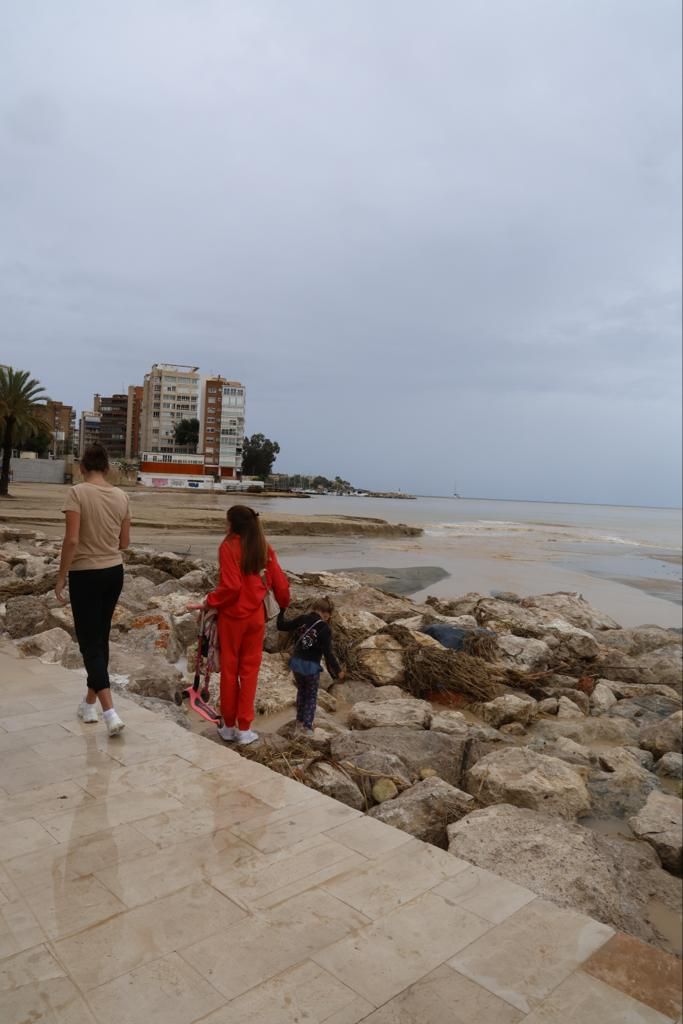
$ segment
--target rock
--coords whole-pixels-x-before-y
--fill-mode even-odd
[[[217,572],[206,572],[200,569],[195,569],[178,578],[178,583],[182,588],[193,593],[207,593],[214,588]]]
[[[21,640],[18,645],[22,654],[27,657],[36,657],[46,663],[52,664],[60,662],[66,648],[72,644],[71,638],[66,631],[57,626]]]
[[[551,650],[545,642],[539,639],[525,638],[507,634],[498,637],[498,646],[502,655],[501,660],[504,665],[526,671],[538,671],[546,669],[551,659]]]
[[[161,656],[152,653],[142,657],[135,664],[131,664],[129,671],[125,674],[129,676],[127,691],[147,697],[172,702],[176,692],[184,687],[185,683],[182,673],[174,666],[170,664]]]
[[[580,774],[560,759],[535,753],[527,748],[514,747],[490,753],[483,758],[467,773],[466,788],[481,804],[507,803],[555,814],[570,819],[587,812],[590,807],[590,798],[583,779]]]
[[[50,608],[50,616],[53,624],[63,629],[75,640],[75,627],[73,618],[73,614],[69,605],[64,606],[58,605],[55,607]]]
[[[650,752],[634,746],[625,746],[624,749],[633,756],[642,767],[649,771],[652,771],[654,767],[654,757]]]
[[[560,696],[558,703],[558,709],[557,716],[558,720],[567,719],[583,718],[584,714],[576,704],[566,696]]]
[[[325,762],[318,761],[308,768],[305,773],[304,780],[307,785],[359,811],[365,807],[365,800],[358,786],[340,769]]]
[[[656,851],[664,868],[678,876],[683,875],[683,802],[680,798],[660,793],[654,792],[649,796],[645,807],[635,816],[629,820],[629,824],[636,836],[650,843]]]
[[[539,701],[537,705],[537,711],[539,715],[557,715],[558,707],[558,699],[554,697],[550,697]]]
[[[180,645],[184,649],[196,642],[198,631],[198,619],[196,613],[186,613],[179,616],[172,616],[173,627],[177,641]]]
[[[325,712],[332,713],[336,712],[337,708],[337,701],[335,697],[330,694],[321,686],[318,692],[318,707],[325,711]]]
[[[372,797],[376,804],[380,804],[393,799],[398,796],[399,792],[398,788],[394,782],[388,778],[380,778],[374,784],[372,788]]]
[[[683,640],[680,633],[657,626],[652,625],[629,628],[620,628],[612,630],[601,631],[598,635],[600,646],[613,648],[631,656],[636,656],[649,653],[667,646],[681,646]]]
[[[381,619],[386,623],[395,619],[413,615],[415,611],[415,606],[411,600],[390,595],[380,590],[370,587],[358,586],[357,581],[353,581],[356,586],[336,595],[334,601],[337,616],[348,608],[361,609]]]
[[[430,731],[398,728],[373,728],[368,730],[347,732],[334,738],[331,745],[332,756],[335,761],[349,761],[358,763],[358,755],[371,751],[395,755],[403,764],[407,775],[415,779],[422,767],[432,767],[442,779],[456,786],[460,782],[464,760],[470,744],[470,740],[459,736]]]
[[[402,650],[394,638],[384,634],[379,634],[370,637],[360,643],[356,649],[358,659],[364,670],[375,685],[379,686],[402,683],[404,679],[404,656]]]
[[[590,703],[593,713],[600,714],[609,710],[617,701],[617,699],[612,689],[603,683],[598,681],[590,698]]]
[[[150,549],[135,546],[128,549],[126,553],[126,562],[130,565],[139,565],[151,567],[161,571],[167,575],[179,579],[187,573],[195,571],[197,567],[197,561],[184,558],[172,552],[166,552],[158,553]]]
[[[521,603],[523,608],[541,610],[558,616],[580,629],[595,631],[614,630],[619,630],[620,626],[614,619],[590,605],[579,593],[557,593],[534,596],[523,599]]]
[[[592,816],[599,818],[623,818],[640,810],[647,800],[650,793],[659,786],[656,776],[642,766],[639,760],[623,748],[612,748],[601,752],[598,756],[598,764],[602,771],[595,771],[589,779],[588,786],[592,804]]]
[[[430,778],[438,777],[434,769],[428,768],[421,768],[419,774],[419,780],[423,781]]]
[[[539,896],[565,908],[572,908],[647,942],[662,946],[662,940],[648,919],[650,902],[655,898],[676,911],[680,903],[676,881],[662,869],[653,851],[644,844],[601,835],[580,825],[563,821],[538,812],[505,805],[497,805],[473,812],[448,828],[449,852],[529,889]]]
[[[661,757],[655,766],[655,771],[658,776],[666,778],[670,778],[679,780],[683,778],[683,754],[675,752],[668,752]]]
[[[129,630],[122,642],[138,652],[145,652],[158,654],[164,656],[169,662],[174,663],[179,659],[183,651],[175,632],[174,622],[172,616],[162,611],[150,611],[135,616],[129,624]]]
[[[350,729],[368,729],[378,727],[398,727],[414,729],[428,729],[432,718],[431,705],[425,701],[408,698],[409,699],[391,700],[376,702],[360,702],[354,705],[349,715],[348,722]]]
[[[681,704],[681,698],[674,688],[669,686],[654,684],[642,684],[624,683],[620,681],[604,680],[598,680],[597,683],[608,687],[618,699],[639,698],[639,697],[656,695],[666,697]]]
[[[661,722],[648,726],[641,731],[639,745],[652,753],[654,757],[658,759],[670,752],[683,753],[682,737],[683,711],[678,711]]]
[[[375,784],[379,779],[390,779],[400,792],[410,787],[414,781],[409,772],[404,762],[396,756],[379,750],[366,750],[353,754],[349,759],[344,759],[339,762],[360,789],[368,803],[372,802],[372,791]],[[332,747],[332,741],[335,737],[330,737],[330,752]]]
[[[507,736],[520,737],[526,735],[526,728],[519,722],[511,722],[513,723],[508,723],[500,727],[500,732]]]
[[[142,577],[152,582],[155,586],[165,582],[170,578],[169,574],[152,566],[127,564],[125,569],[126,577]]]
[[[591,763],[591,754],[589,749],[571,739],[564,737],[559,737],[554,744],[552,751],[552,756],[555,756],[568,763],[577,765],[583,767],[590,767]]]
[[[547,624],[554,620],[556,616],[526,609],[520,605],[491,598],[483,598],[478,601],[473,610],[478,625],[491,630],[500,635],[514,635],[520,638],[533,638],[541,641],[545,633]]]
[[[60,658],[60,664],[65,668],[72,670],[80,670],[85,668],[78,644],[73,641],[65,647]]]
[[[681,648],[675,645],[671,645],[635,657],[613,649],[609,649],[601,655],[598,663],[600,675],[606,679],[629,683],[645,685],[664,685],[672,687],[677,693],[681,694]]]
[[[612,707],[608,713],[610,717],[621,717],[632,720],[641,728],[657,724],[676,712],[680,707],[678,700],[674,700],[654,694],[645,696],[620,700]]]
[[[468,733],[468,724],[466,718],[462,713],[451,710],[440,710],[434,707],[431,722],[431,730],[448,734],[466,737]]]
[[[339,629],[348,634],[353,634],[359,637],[367,637],[375,634],[384,628],[386,624],[383,619],[362,608],[350,606],[335,609],[332,621],[332,630]]]
[[[538,721],[534,727],[535,734],[551,740],[562,735],[578,742],[616,744],[625,745],[638,743],[638,728],[634,723],[626,719],[612,718],[608,716],[594,717],[558,720],[548,719]]]
[[[562,619],[555,619],[544,625],[544,640],[551,636],[558,641],[555,657],[563,661],[577,659],[589,660],[597,657],[600,652],[600,648],[595,638],[588,630],[580,628]]]
[[[118,602],[120,606],[136,614],[142,613],[147,609],[149,601],[156,591],[154,584],[149,580],[143,577],[130,576],[126,574],[124,578],[124,583],[121,595]]]
[[[34,635],[54,628],[57,624],[49,608],[41,601],[32,596],[8,597],[6,604],[5,627],[11,638],[16,639]]]
[[[370,816],[402,830],[421,840],[443,848],[447,846],[447,825],[460,819],[474,807],[474,801],[472,797],[439,778],[430,778],[413,786],[392,800],[370,810]]]
[[[512,694],[506,694],[481,705],[480,710],[481,717],[495,729],[510,723],[520,723],[525,726],[535,717],[537,706],[536,702],[522,699]]]
[[[260,669],[255,704],[256,714],[275,714],[285,709],[295,706],[297,692],[286,661],[278,654],[272,654],[264,653]]]
[[[371,683],[352,680],[342,683],[336,683],[331,687],[330,692],[339,701],[345,704],[353,705],[359,702],[373,700],[381,696],[385,688],[380,688],[376,687]]]

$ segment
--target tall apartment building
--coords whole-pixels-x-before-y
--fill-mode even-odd
[[[115,460],[124,458],[126,446],[126,429],[128,402],[128,394],[116,394],[111,396],[105,397],[98,395],[94,396],[93,408],[100,416],[99,441],[106,448],[110,458]]]
[[[50,430],[52,437],[50,448],[50,454],[55,458],[62,458],[67,455],[72,455],[74,448],[75,422],[75,410],[70,406],[58,401],[48,400],[38,407],[38,414],[44,421]]]
[[[228,380],[219,376],[205,378],[200,437],[200,450],[204,451],[206,471],[222,478],[241,478],[241,473],[245,415],[245,388],[240,382]]]
[[[141,450],[140,444],[141,415],[144,390],[143,386],[129,386],[128,391],[125,449],[125,459],[137,459]]]
[[[175,442],[175,427],[181,420],[199,418],[199,404],[200,378],[198,367],[162,363],[153,365],[151,371],[145,375],[141,416],[140,439],[140,452],[158,452],[172,454],[182,450]]]
[[[100,412],[92,411],[82,411],[80,418],[78,450],[79,458],[82,458],[85,450],[89,445],[100,441]]]

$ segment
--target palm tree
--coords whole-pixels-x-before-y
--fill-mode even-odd
[[[37,432],[44,423],[40,416],[41,404],[48,399],[38,381],[31,378],[28,372],[15,370],[11,367],[0,367],[0,433],[3,439],[3,455],[0,473],[0,497],[8,497],[11,456],[13,444],[18,434],[23,434],[27,431]]]

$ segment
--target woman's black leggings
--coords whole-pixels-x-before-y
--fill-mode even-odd
[[[87,687],[97,692],[110,687],[108,670],[109,652],[109,639],[112,617],[123,586],[123,565],[103,569],[70,571],[69,576],[69,593],[77,640],[87,673]]]

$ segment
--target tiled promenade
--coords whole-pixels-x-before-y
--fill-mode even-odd
[[[526,890],[437,850],[185,731],[128,701],[117,702],[128,727],[122,737],[108,741],[103,724],[84,726],[74,718],[80,692],[75,674],[31,660],[19,660],[8,645],[0,651],[0,1023],[16,1024],[357,1024],[670,1024],[681,1016],[679,962],[578,913],[560,910]]]

